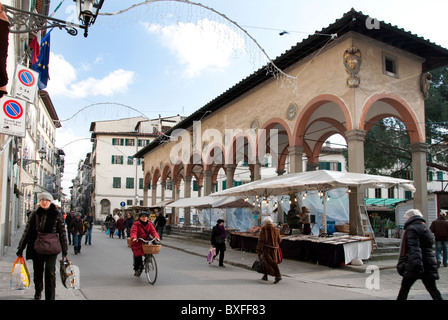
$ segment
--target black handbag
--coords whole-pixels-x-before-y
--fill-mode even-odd
[[[259,273],[264,273],[264,270],[263,265],[260,259],[258,257],[253,264],[252,267],[252,269]]]
[[[44,233],[37,231],[37,237],[34,244],[34,249],[36,253],[44,255],[56,255],[62,252],[62,247],[59,239],[59,235],[56,233]],[[39,218],[36,213],[36,230],[39,225]]]

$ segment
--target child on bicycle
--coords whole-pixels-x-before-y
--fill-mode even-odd
[[[142,211],[139,215],[139,219],[132,225],[130,233],[131,243],[131,248],[133,252],[134,271],[134,275],[138,277],[141,275],[143,268],[143,256],[145,255],[143,251],[143,243],[137,239],[139,238],[146,239],[150,239],[150,235],[158,240],[156,241],[160,241],[160,238],[153,225],[148,218],[148,212]]]

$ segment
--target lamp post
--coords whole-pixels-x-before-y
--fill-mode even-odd
[[[76,4],[79,20],[81,21],[81,25],[70,22],[57,19],[44,15],[31,12],[5,5],[3,5],[10,24],[10,33],[26,33],[35,32],[56,27],[60,29],[65,29],[69,35],[76,36],[78,32],[77,28],[84,29],[84,37],[87,37],[89,26],[93,25],[100,10],[103,4],[104,0],[73,0]]]

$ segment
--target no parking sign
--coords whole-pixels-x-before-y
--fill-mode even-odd
[[[3,134],[16,136],[21,137],[25,137],[26,127],[26,101],[8,96],[4,96],[4,97],[0,99],[0,133]]]
[[[27,68],[22,65],[18,64],[16,67],[16,71],[14,85],[14,96],[21,99],[25,100],[31,103],[34,103],[38,80],[39,74],[33,70]]]

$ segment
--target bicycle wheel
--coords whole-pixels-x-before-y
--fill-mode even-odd
[[[146,277],[147,279],[150,284],[154,284],[157,278],[157,265],[155,257],[151,254],[149,254],[145,256],[145,264],[144,262]]]

